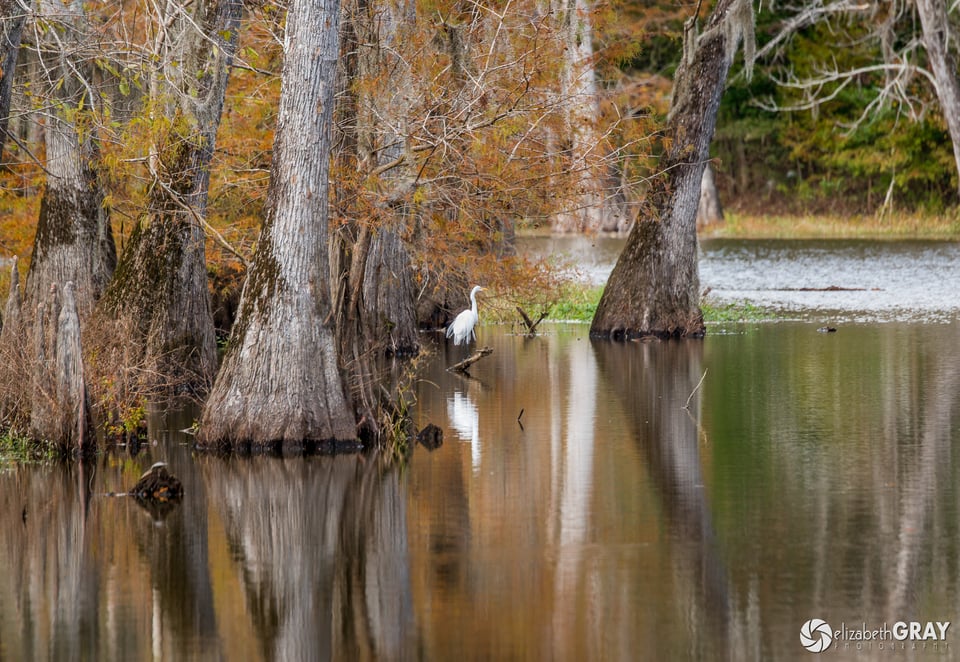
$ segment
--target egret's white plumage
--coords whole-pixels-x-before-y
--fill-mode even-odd
[[[470,293],[471,308],[465,310],[458,314],[453,323],[449,325],[446,332],[446,336],[453,339],[454,344],[468,343],[475,338],[474,328],[478,321],[478,311],[476,297],[477,293],[486,289],[480,286],[475,286]]]

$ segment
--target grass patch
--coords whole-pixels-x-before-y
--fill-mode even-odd
[[[563,286],[559,299],[550,306],[546,319],[548,321],[570,321],[591,323],[603,292],[603,286],[589,285],[571,282]],[[705,322],[709,323],[765,321],[775,319],[776,315],[769,310],[755,305],[748,301],[718,302],[703,300],[701,304]]]
[[[702,301],[701,306],[705,323],[721,323],[767,321],[775,319],[776,315],[766,309],[757,306],[747,301],[738,301],[722,303],[716,303],[708,301]]]
[[[551,306],[546,319],[552,321],[566,321],[591,322],[595,313],[603,291],[603,287],[571,283],[564,286],[561,292],[561,298]]]
[[[52,444],[47,444],[36,441],[11,430],[0,435],[0,469],[16,464],[38,464],[53,461],[58,455]]]

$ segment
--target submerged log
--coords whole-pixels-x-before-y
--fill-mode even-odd
[[[452,371],[466,373],[468,368],[475,363],[486,356],[493,353],[493,349],[490,347],[484,347],[476,350],[472,355],[448,368],[448,371]]]

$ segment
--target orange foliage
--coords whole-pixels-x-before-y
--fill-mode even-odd
[[[409,85],[402,117],[393,117],[406,145],[403,191],[393,179],[401,169],[380,171],[376,152],[387,138],[375,125],[369,156],[341,141],[332,172],[333,228],[360,223],[396,223],[384,210],[402,205],[414,221],[404,227],[421,280],[481,280],[502,290],[535,293],[554,287],[538,266],[510,256],[509,239],[517,228],[544,225],[577,194],[578,174],[572,170],[565,137],[570,130],[559,90],[565,48],[555,15],[543,12],[539,0],[479,5],[452,0],[417,0],[416,21],[404,25],[390,49],[383,49],[381,65],[352,80],[348,92],[360,101],[356,112],[367,122],[397,91],[398,81]],[[283,13],[277,4],[267,0],[246,11],[226,98],[211,172],[208,221],[248,261],[253,254],[267,192],[280,84]],[[105,82],[104,105],[96,110],[102,146],[102,172],[119,247],[143,209],[150,181],[146,160],[169,120],[153,110],[148,100],[149,50],[155,29],[141,0],[86,2],[102,52],[97,57],[98,72]],[[596,64],[603,86],[598,144],[591,167],[620,173],[632,196],[642,192],[631,185],[648,173],[656,116],[664,111],[670,83],[659,79],[632,81],[617,66],[639,48],[638,31],[648,24],[677,17],[648,3],[606,0],[593,4]],[[38,213],[43,171],[18,152],[0,175],[0,251],[28,256]],[[207,251],[211,274],[237,279],[242,262],[211,239]],[[362,47],[350,57],[369,57]],[[357,127],[341,126],[344,137]]]

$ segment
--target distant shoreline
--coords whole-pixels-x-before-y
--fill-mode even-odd
[[[910,214],[864,215],[850,216],[810,215],[760,215],[731,212],[726,214],[724,223],[706,229],[701,233],[701,237],[721,237],[747,239],[852,239],[910,240],[915,239],[955,241],[960,240],[960,210],[941,216]]]
[[[871,214],[846,216],[817,214],[762,214],[728,211],[723,222],[700,230],[698,234],[703,238],[772,239],[834,239],[929,240],[960,241],[960,208],[940,215],[909,213],[889,213],[883,216]],[[516,233],[518,237],[548,237],[552,234],[548,224],[535,227],[518,227]],[[626,236],[622,235],[602,234],[607,237]]]

